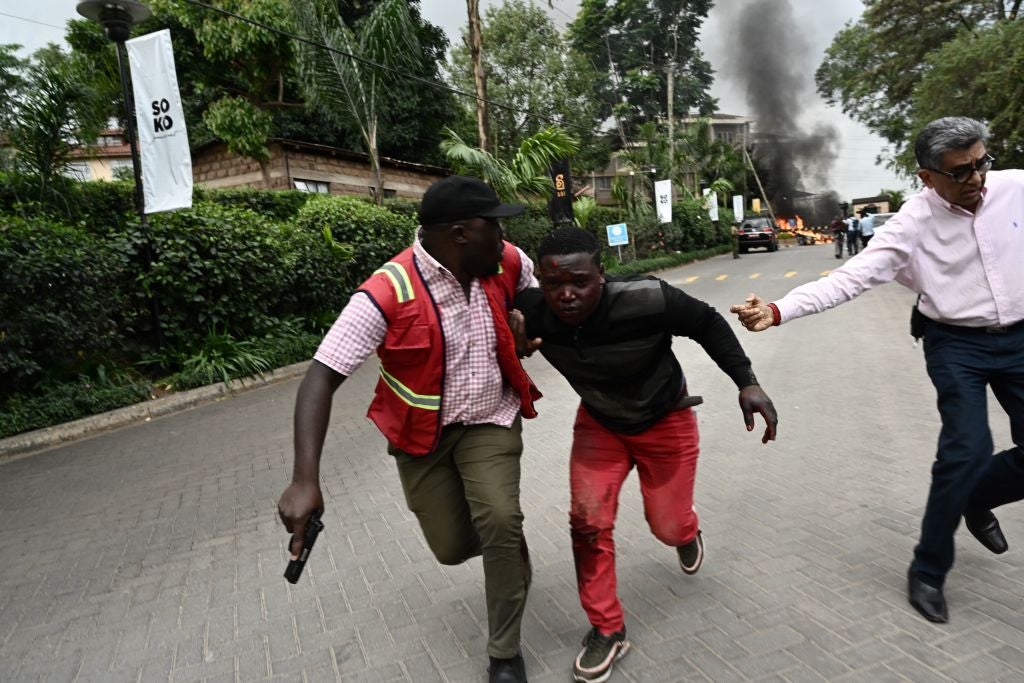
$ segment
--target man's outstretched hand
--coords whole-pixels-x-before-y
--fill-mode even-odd
[[[739,402],[744,418],[747,430],[752,431],[756,428],[754,413],[760,413],[766,422],[766,428],[762,438],[762,443],[766,444],[770,439],[775,441],[778,421],[777,413],[771,400],[759,385],[751,385],[742,389],[739,394]]]
[[[755,294],[751,293],[747,298],[744,304],[730,306],[729,312],[736,314],[741,324],[750,331],[759,332],[767,329],[773,325],[773,314],[767,303]]]
[[[542,344],[542,339],[538,337],[531,340],[527,338],[525,318],[521,311],[517,309],[512,309],[509,315],[509,325],[514,337],[517,354],[520,358],[530,357]]]

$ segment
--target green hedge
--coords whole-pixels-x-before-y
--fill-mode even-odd
[[[138,221],[134,206],[134,185],[132,181],[79,182],[58,177],[47,191],[43,192],[33,177],[11,173],[0,173],[0,213],[8,214],[37,215],[41,213],[55,220],[82,224],[92,231],[104,234],[123,229],[127,224]],[[230,208],[249,209],[267,219],[278,221],[291,221],[312,195],[297,191],[269,191],[247,188],[212,190],[197,186],[193,189],[193,205],[211,203]]]
[[[268,219],[279,221],[292,221],[298,212],[313,195],[295,190],[271,191],[247,188],[212,190],[196,186],[193,193],[193,202],[212,202],[227,207],[248,209]]]
[[[325,229],[329,230],[334,241],[349,248],[353,256],[344,283],[347,289],[351,290],[358,286],[366,277],[398,252],[412,244],[417,226],[415,218],[403,213],[396,213],[354,197],[318,195],[310,199],[298,212],[294,223],[297,228],[312,234],[322,234]]]
[[[98,357],[117,352],[122,343],[118,322],[129,304],[123,285],[129,260],[125,240],[104,241],[77,226],[61,225],[42,218],[28,221],[19,217],[1,216],[0,221],[0,388],[0,395],[29,388],[51,375],[66,376]]]
[[[731,211],[720,209],[720,221],[713,223],[702,205],[692,200],[685,200],[673,204],[673,221],[669,224],[659,224],[653,214],[630,218],[618,207],[595,207],[587,225],[582,226],[597,237],[606,253],[618,256],[618,250],[607,245],[606,225],[624,222],[627,224],[631,240],[630,246],[622,249],[623,262],[683,252],[691,252],[730,243],[732,216]],[[524,250],[531,258],[535,258],[539,245],[552,229],[546,205],[532,203],[521,216],[503,220],[509,240]]]
[[[149,231],[143,231],[132,209],[132,185],[125,182],[60,182],[45,196],[24,177],[0,176],[0,243],[0,399],[46,382],[65,382],[103,362],[129,367],[144,360],[175,358],[199,347],[215,331],[240,339],[256,336],[282,318],[303,320],[307,332],[319,334],[336,316],[352,290],[389,257],[412,242],[416,222],[405,205],[396,212],[359,199],[256,191],[199,191],[192,209],[149,215]],[[158,353],[150,304],[159,304],[164,346]],[[173,369],[163,361],[144,366],[148,371]]]
[[[71,421],[95,414],[134,404],[149,398],[150,384],[143,382],[120,386],[99,386],[88,380],[84,379],[80,381],[43,386],[34,395],[15,395],[0,405],[0,438]]]
[[[696,251],[683,252],[624,263],[612,263],[606,266],[606,272],[611,275],[620,275],[624,276],[648,273],[675,267],[691,262],[710,258],[717,255],[731,252],[731,245],[719,245],[714,247]]]
[[[380,264],[413,242],[417,205],[406,200],[387,200],[382,208],[358,198],[247,190],[196,190],[192,209],[151,215],[145,234],[134,211],[131,182],[74,182],[59,178],[44,192],[30,177],[0,174],[0,437],[132,403],[148,394],[151,381],[183,388],[291,363],[311,356],[322,333],[346,302],[347,296]],[[612,272],[638,272],[670,266],[696,257],[692,253],[729,244],[729,213],[715,227],[698,204],[683,201],[675,206],[673,224],[661,226],[651,216],[627,220],[617,208],[597,207],[587,227],[605,245],[607,224],[627,221],[634,244],[622,254],[634,263],[615,264]],[[509,238],[532,256],[551,229],[546,206],[538,203],[505,223]],[[156,349],[150,304],[159,302],[164,347]]]
[[[278,225],[247,209],[234,209],[204,202],[190,209],[158,214],[151,217],[150,240],[155,253],[151,271],[140,275],[140,287],[135,292],[138,306],[144,308],[146,290],[159,300],[164,337],[172,345],[191,342],[197,332],[204,332],[212,327],[223,327],[242,337],[250,334],[271,317],[291,279],[285,268],[287,246]],[[146,236],[136,229],[131,235],[140,252],[145,248]]]

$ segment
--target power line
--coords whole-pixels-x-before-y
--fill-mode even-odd
[[[484,102],[494,107],[517,113],[552,124],[588,133],[592,131],[575,124],[560,122],[552,118],[479,96],[442,83],[411,74],[344,51],[306,37],[286,31],[198,0],[182,0],[183,2],[209,10],[308,45],[325,50],[394,74],[402,78],[454,94]]]
[[[4,12],[0,12],[0,16],[4,16],[15,19],[39,25],[53,28],[64,31],[64,27],[47,23],[32,19],[15,15],[9,14]]]

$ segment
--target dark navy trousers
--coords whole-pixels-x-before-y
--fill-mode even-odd
[[[915,549],[912,569],[927,583],[940,587],[954,560],[954,535],[964,512],[970,509],[990,509],[1024,498],[1024,321],[994,335],[982,329],[957,327],[929,322],[925,331],[924,348],[928,373],[937,391],[937,402],[942,424],[920,539]],[[987,413],[987,386],[991,386],[994,395],[1009,418],[1014,447],[995,453]]]

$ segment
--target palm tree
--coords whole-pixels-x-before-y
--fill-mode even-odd
[[[90,66],[80,56],[67,54],[56,46],[51,45],[37,51],[26,66],[23,62],[20,89],[4,94],[9,98],[10,112],[4,111],[11,123],[11,129],[5,132],[14,151],[14,166],[38,178],[44,194],[50,185],[68,166],[74,149],[94,140],[108,116],[109,102],[104,101],[102,87],[97,87],[99,81],[89,72]]]
[[[681,151],[682,163],[676,162],[680,182],[688,169],[693,172],[698,179],[703,179],[712,184],[719,179],[725,179],[733,187],[729,191],[745,188],[746,169],[742,155],[733,145],[712,137],[711,126],[709,119],[701,119],[685,127],[676,147]]]
[[[358,34],[345,24],[338,11],[337,4],[328,0],[297,0],[294,4],[296,21],[301,33],[332,48],[327,50],[303,42],[297,45],[301,75],[307,99],[326,116],[338,122],[352,122],[359,129],[369,157],[375,185],[375,201],[381,204],[383,196],[383,182],[377,138],[379,117],[378,96],[382,89],[395,81],[394,72],[374,66],[371,62],[398,70],[411,68],[421,56],[416,31],[406,0],[382,0],[360,24]]]
[[[592,197],[588,196],[580,196],[574,201],[573,208],[574,220],[577,227],[585,228],[590,224],[591,218],[594,214],[597,208],[596,200]]]
[[[882,189],[879,193],[880,196],[886,197],[889,203],[889,212],[897,212],[905,201],[905,192],[901,190],[892,190]]]
[[[523,199],[548,196],[552,190],[552,182],[546,171],[553,161],[570,157],[578,151],[580,143],[559,128],[550,126],[523,140],[510,165],[481,148],[469,146],[456,132],[446,128],[440,147],[457,173],[476,176],[488,183],[503,200]]]

